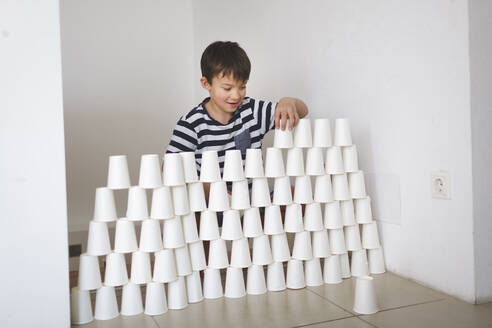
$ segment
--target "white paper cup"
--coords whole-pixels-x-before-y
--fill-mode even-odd
[[[214,299],[218,298],[223,297],[223,290],[220,273],[219,269],[208,268],[204,270],[203,292],[205,299]]]
[[[107,182],[107,187],[114,190],[123,189],[129,188],[131,186],[129,173],[127,159],[127,155],[116,155],[109,157],[108,175]]]
[[[178,276],[177,273],[175,254],[172,249],[165,249],[155,253],[155,259],[153,275],[153,281],[163,283],[167,283],[176,280]],[[150,264],[149,267],[150,270]]]
[[[141,291],[140,285],[129,282],[129,283],[122,287],[121,310],[121,315],[127,316],[131,316],[136,315],[143,313],[143,307]]]
[[[246,151],[245,170],[245,176],[248,178],[260,178],[264,177],[262,154],[261,149],[248,148]]]
[[[180,217],[176,216],[175,218],[163,221],[163,244],[164,248],[172,249],[182,247],[185,245],[185,241],[183,232],[183,228]]]
[[[107,286],[120,286],[124,285],[128,283],[128,277],[125,259],[124,254],[111,252],[106,257],[105,279],[104,284]]]
[[[184,234],[184,238],[186,243],[190,243],[195,242],[200,240],[198,235],[198,231],[197,227],[195,214],[194,212],[190,212],[187,216],[183,216],[182,221]]]
[[[363,224],[362,225],[362,247],[366,249],[375,249],[380,248],[380,244],[377,226],[376,221],[371,222],[373,223]]]
[[[243,218],[243,233],[245,237],[252,238],[257,237],[263,235],[263,231],[261,223],[261,219],[258,207],[254,207],[245,210]]]
[[[342,282],[341,271],[340,259],[339,255],[333,255],[324,259],[323,275],[323,279],[326,284],[337,284]]]
[[[87,252],[88,255],[99,256],[109,254],[111,250],[107,225],[105,222],[100,222],[90,221],[88,233]]]
[[[345,242],[344,233],[342,228],[338,229],[330,229],[328,230],[329,234],[330,247],[332,254],[341,254],[346,253],[347,249],[346,248]]]
[[[360,250],[362,247],[360,233],[358,224],[354,224],[356,225],[349,226],[345,226],[344,229],[344,236],[347,250],[352,251]]]
[[[355,287],[354,306],[353,308],[354,312],[362,314],[373,314],[379,311],[379,305],[378,307],[377,297],[374,286],[373,278],[368,276],[363,276],[361,277],[357,277]]]
[[[323,149],[317,147],[307,148],[306,159],[306,175],[315,176],[325,175],[325,170],[323,158]]]
[[[200,272],[198,271],[192,271],[194,272],[190,275],[186,276],[186,286],[188,301],[190,303],[196,303],[200,302],[204,299],[202,290],[202,286],[200,276]]]
[[[242,229],[240,219],[240,215],[238,210],[228,210],[223,213],[223,222],[221,234],[221,238],[225,240],[235,240],[239,239],[243,237]]]
[[[177,248],[175,250],[176,264],[177,272],[178,276],[186,276],[191,274],[192,272],[192,268],[191,261],[187,245],[183,247]]]
[[[326,203],[325,205],[324,216],[324,222],[325,228],[330,229],[339,229],[343,227],[343,223],[341,214],[340,205],[339,201],[333,201],[335,202]]]
[[[250,208],[250,202],[248,182],[246,179],[241,181],[236,181],[232,183],[231,207],[231,209],[240,210],[244,210]]]
[[[321,267],[319,258],[314,258],[305,262],[305,281],[307,286],[319,286],[323,285],[323,279]]]
[[[177,310],[186,308],[188,305],[187,293],[186,288],[185,277],[181,276],[178,279],[172,282],[168,283],[168,293],[167,297],[168,303],[168,308],[170,309]]]
[[[316,202],[325,203],[334,201],[332,187],[331,183],[331,179],[330,175],[321,175],[316,177],[315,182],[314,201]]]
[[[353,146],[342,147],[342,157],[343,159],[345,172],[355,172],[359,170],[358,161],[358,155],[356,145],[351,145]]]
[[[292,259],[288,261],[287,272],[286,287],[290,289],[300,289],[306,287],[304,272],[303,264],[302,260]]]
[[[365,249],[360,249],[362,250],[353,251],[351,255],[351,274],[356,277],[367,276],[369,273],[367,257],[367,254]]]
[[[275,129],[274,140],[274,147],[277,148],[291,148],[294,146],[292,129],[290,130],[286,128],[285,130],[277,129]]]
[[[282,176],[284,177],[279,177],[275,178],[274,186],[273,203],[275,205],[288,205],[292,203],[292,192],[291,188],[290,179],[288,176]]]
[[[170,187],[165,186],[163,187],[157,188],[153,190],[152,197],[151,212],[150,217],[153,219],[168,219],[174,217],[174,208],[173,204],[171,191]]]
[[[369,196],[364,198],[359,199],[355,199],[354,202],[355,216],[357,223],[362,224],[367,223],[371,223],[373,220],[373,218],[371,206],[371,200]]]
[[[304,222],[304,229],[307,231],[320,231],[324,229],[322,214],[321,207],[320,203],[311,203],[306,205],[305,209]]]
[[[283,267],[283,263],[281,262],[274,262],[268,265],[267,274],[267,287],[268,291],[281,291],[286,289],[285,277]]]
[[[217,151],[205,151],[202,153],[201,162],[200,177],[200,181],[205,182],[213,182],[220,181],[221,179],[219,164]]]
[[[163,176],[163,182],[165,186],[177,186],[185,184],[185,180],[183,167],[182,156],[178,153],[168,153],[164,155]]]
[[[92,290],[97,289],[101,287],[101,278],[98,257],[89,255],[84,253],[80,255],[79,260],[78,285],[79,291]]]
[[[216,212],[208,210],[201,211],[200,222],[199,234],[201,240],[214,240],[219,238],[219,232],[218,223],[217,219]]]
[[[267,177],[274,178],[281,177],[285,176],[285,170],[282,153],[281,149],[277,148],[267,148],[266,154],[265,167],[265,176]]]
[[[179,186],[175,186],[171,188],[173,200],[173,204],[175,215],[181,216],[184,215],[188,214],[190,212],[189,205],[187,189],[186,185],[181,185]]]
[[[308,204],[313,202],[311,183],[311,178],[308,176],[298,176],[295,181],[294,198],[294,202],[300,204]]]
[[[210,191],[209,196],[208,209],[213,211],[220,212],[228,210],[230,208],[229,201],[229,197],[227,192],[226,181],[218,181],[210,184]]]
[[[161,173],[159,156],[156,154],[147,154],[141,156],[140,168],[139,177],[139,186],[142,188],[149,189],[156,188],[162,186],[162,180]]]
[[[334,174],[336,175],[332,175],[332,186],[334,198],[334,200],[351,200],[351,196],[349,190],[346,174]]]
[[[253,239],[253,264],[260,265],[267,265],[273,262],[269,240],[268,235],[261,235]]]
[[[290,260],[290,252],[286,233],[282,233],[280,234],[276,234],[271,236],[271,244],[273,261],[277,262],[281,262]]]
[[[105,187],[100,188],[96,188],[95,199],[95,204],[94,211],[93,220],[97,222],[110,222],[115,221],[118,219],[116,210],[113,190]]]
[[[161,236],[160,221],[152,219],[147,219],[142,222],[140,237],[140,241],[139,250],[146,252],[157,252],[163,248],[163,244]]]
[[[251,260],[248,239],[243,237],[242,239],[233,240],[232,245],[231,256],[230,267],[245,268],[251,266]]]
[[[119,315],[118,306],[115,292],[114,287],[110,286],[103,286],[97,290],[96,296],[94,316],[95,320],[109,320],[115,318]]]
[[[295,147],[306,148],[312,147],[312,139],[311,124],[310,119],[305,118],[307,119],[300,119],[297,125],[294,130],[294,143]]]
[[[330,120],[325,118],[314,119],[313,142],[313,147],[328,147],[332,145],[331,128],[330,124]]]
[[[337,146],[333,146],[327,148],[325,164],[325,170],[327,174],[341,174],[345,172],[344,167],[342,156],[341,148]]]
[[[369,266],[369,272],[372,274],[380,274],[385,272],[385,265],[382,247],[378,248],[372,249],[368,249],[367,251]]]
[[[263,266],[257,265],[253,265],[248,268],[247,275],[247,293],[251,295],[256,295],[265,294],[267,291],[265,278]]]
[[[265,207],[264,233],[267,235],[272,235],[284,233],[280,208],[278,205],[273,205]]]
[[[200,239],[200,241],[188,244],[191,259],[192,267],[193,271],[200,271],[205,269],[206,267],[206,261],[205,254],[204,250],[203,243]]]
[[[226,242],[222,239],[210,240],[208,263],[208,268],[223,269],[228,267],[229,263],[227,253]]]
[[[303,260],[308,260],[313,258],[311,240],[310,231],[303,231],[295,234],[295,236],[292,254],[292,259]]]
[[[132,252],[131,269],[131,282],[137,284],[146,284],[152,280],[151,272],[150,255],[149,253],[140,251]]]
[[[81,290],[77,287],[73,287],[71,290],[71,295],[70,299],[71,311],[70,310],[71,317],[71,325],[80,325],[88,323],[94,320],[92,310],[90,295],[88,290]]]
[[[202,182],[193,182],[195,183],[191,183],[187,184],[188,190],[189,207],[190,211],[195,212],[200,212],[206,209],[206,203],[204,190]]]
[[[289,205],[286,206],[285,217],[285,221],[284,228],[286,232],[293,233],[300,232],[304,230],[304,227],[302,217],[302,208],[300,204],[294,204],[296,203]]]
[[[351,195],[352,198],[357,199],[363,198],[367,197],[364,178],[364,174],[363,171],[355,171],[357,172],[348,173],[348,182]]]
[[[349,120],[346,118],[340,118],[335,120],[334,140],[334,144],[338,146],[348,146],[352,145],[352,141],[350,129]]]
[[[312,232],[312,240],[313,256],[317,258],[325,258],[330,256],[331,254],[331,250],[329,244],[329,242],[328,233],[326,229],[324,229],[320,231],[316,231]]]
[[[225,152],[225,156],[223,174],[223,181],[240,181],[245,179],[243,168],[243,164],[241,155],[241,151],[236,149],[228,150]]]
[[[340,259],[341,273],[342,278],[349,278],[351,277],[350,262],[349,264],[348,252],[346,252],[344,253],[339,255]]]
[[[147,219],[149,217],[148,212],[146,190],[138,186],[134,186],[129,188],[127,207],[126,216],[129,220],[136,221]]]
[[[251,206],[256,207],[262,207],[269,206],[271,203],[269,187],[268,186],[268,182],[266,178],[254,178],[252,184],[251,202]]]
[[[286,170],[286,174],[289,176],[300,176],[304,175],[304,163],[303,152],[302,148],[291,148],[287,151]]]
[[[198,177],[196,164],[195,153],[193,152],[180,152],[179,154],[181,155],[182,159],[184,174],[186,183],[193,183],[198,182]]]
[[[227,267],[226,278],[225,291],[224,296],[228,298],[236,298],[245,297],[246,293],[243,275],[243,270],[240,268]]]
[[[163,283],[155,282],[148,282],[146,289],[146,294],[145,309],[144,313],[147,315],[160,315],[166,313],[168,310],[167,302],[164,285]]]
[[[351,200],[348,200],[344,201],[340,201],[340,208],[342,219],[343,224],[344,226],[348,226],[355,225],[356,223],[355,219],[353,201]]]

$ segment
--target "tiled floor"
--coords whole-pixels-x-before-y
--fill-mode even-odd
[[[348,279],[337,285],[326,285],[298,290],[288,290],[281,292],[270,292],[263,295],[232,299],[223,298],[214,300],[205,300],[199,303],[191,304],[184,310],[170,310],[163,315],[155,316],[140,315],[131,317],[120,316],[112,320],[104,321],[94,321],[81,327],[141,327],[145,328],[174,327],[294,327],[307,326],[311,328],[337,328],[406,327],[433,328],[444,327],[448,328],[469,327],[492,327],[492,303],[480,305],[472,305],[399,277],[391,273],[386,273],[381,275],[375,275],[375,285],[381,311],[372,315],[358,315],[352,311],[354,278]]]

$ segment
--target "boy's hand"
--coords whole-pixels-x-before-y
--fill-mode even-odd
[[[275,112],[275,128],[281,128],[281,130],[285,130],[286,126],[287,120],[289,121],[288,129],[292,131],[292,128],[296,126],[299,120],[299,116],[296,105],[295,100],[291,98],[282,98],[277,105]]]

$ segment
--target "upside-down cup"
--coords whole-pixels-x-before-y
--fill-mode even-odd
[[[307,231],[320,231],[324,229],[322,214],[321,207],[320,203],[311,203],[306,205],[305,209],[304,222],[304,229]]]
[[[200,177],[200,181],[205,182],[213,182],[220,181],[221,179],[219,164],[217,151],[205,151],[202,153],[201,162]]]
[[[362,247],[360,233],[358,224],[354,224],[356,225],[349,226],[345,226],[344,229],[344,236],[347,250],[349,251],[353,251],[360,250]]]
[[[274,141],[274,147],[277,148],[283,149],[287,148],[291,148],[294,146],[292,129],[290,130],[286,128],[285,130],[281,130],[280,128],[276,129],[275,128]]]
[[[345,172],[344,167],[342,156],[342,153],[340,147],[336,146],[332,146],[327,148],[325,164],[325,170],[327,174],[341,174]]]
[[[350,129],[349,120],[346,118],[340,118],[335,120],[334,142],[335,146],[348,146],[352,145],[352,141]]]
[[[248,239],[243,237],[242,239],[233,240],[232,245],[231,256],[230,267],[245,268],[251,266],[251,260]]]
[[[333,202],[327,203],[325,204],[324,215],[324,225],[326,229],[339,229],[343,227],[343,222],[340,208],[340,204],[338,200]]]
[[[183,230],[184,234],[184,238],[186,243],[190,243],[195,242],[200,240],[198,235],[198,231],[197,227],[195,213],[191,212],[187,215],[182,217]]]
[[[286,289],[285,276],[283,268],[283,263],[281,262],[274,262],[270,264],[269,263],[267,270],[267,287],[268,291],[281,291]]]
[[[334,201],[330,175],[319,175],[321,176],[317,176],[315,180],[314,199],[315,202],[325,203]]]
[[[292,203],[292,193],[291,189],[290,178],[287,176],[282,176],[284,177],[279,177],[275,178],[274,187],[273,200],[273,204],[276,205],[288,205]]]
[[[77,287],[73,287],[71,290],[70,302],[71,308],[70,315],[71,313],[71,324],[76,325],[80,325],[88,323],[94,320],[91,302],[90,295],[88,290],[81,290]]]
[[[273,261],[277,262],[281,262],[288,261],[290,258],[290,252],[288,243],[286,233],[282,233],[280,234],[276,234],[271,236],[271,245]]]
[[[303,231],[304,227],[302,217],[302,208],[300,204],[294,203],[286,206],[284,227],[285,231],[291,233],[295,233]]]
[[[166,313],[168,310],[166,295],[165,291],[164,284],[159,282],[149,282],[146,287],[146,292],[145,309],[144,313],[147,315],[160,315]]]
[[[342,219],[343,224],[344,226],[348,226],[355,225],[356,223],[355,219],[353,201],[351,200],[346,200],[344,201],[340,201],[340,208]]]
[[[369,272],[372,274],[380,274],[385,272],[385,265],[382,247],[377,248],[373,249],[368,249],[367,251],[369,266]]]
[[[305,172],[306,170],[306,175],[315,176],[319,176],[325,174],[325,169],[323,159],[323,148],[314,147],[313,148],[309,148],[307,149],[306,158],[306,165]]]
[[[254,178],[252,183],[251,204],[252,207],[263,207],[271,205],[271,201],[269,188],[267,178]]]
[[[187,184],[188,190],[189,210],[193,212],[200,212],[206,209],[206,203],[204,190],[202,182],[192,182],[194,183],[189,183]]]
[[[248,178],[264,178],[263,164],[262,153],[261,149],[248,148],[246,151],[245,170],[245,176]]]
[[[213,211],[220,212],[228,210],[230,208],[229,203],[229,195],[228,197],[226,182],[224,181],[218,181],[210,184],[209,201],[208,205],[208,209]]]
[[[246,179],[241,181],[236,181],[232,183],[231,207],[231,209],[240,210],[244,210],[250,208],[250,200],[248,182]]]
[[[204,249],[202,240],[196,242],[188,244],[191,259],[192,267],[193,271],[200,271],[205,269],[206,267],[206,261]]]
[[[265,294],[267,291],[265,278],[263,266],[257,265],[251,265],[247,271],[247,293],[251,295],[256,295]]]
[[[367,276],[369,273],[366,249],[360,249],[362,250],[353,251],[351,255],[351,264],[350,262],[351,272],[352,276],[359,277],[363,276]]]
[[[208,263],[208,268],[223,269],[228,267],[229,263],[227,254],[227,250],[225,240],[222,239],[210,240]]]
[[[354,312],[362,314],[373,314],[379,311],[379,305],[378,307],[377,297],[374,286],[373,278],[369,276],[360,276],[362,277],[357,277],[355,287],[354,306],[353,308]]]
[[[347,175],[345,174],[335,174],[333,175],[332,176],[332,187],[334,196],[334,200],[352,200],[349,190],[347,179]]]
[[[323,285],[323,279],[321,267],[320,260],[319,258],[313,258],[313,259],[306,261],[305,262],[305,281],[307,286],[319,286]]]
[[[358,155],[356,145],[351,145],[353,146],[342,147],[342,157],[343,159],[345,172],[355,172],[359,170],[358,161]]]
[[[214,299],[219,298],[223,296],[223,290],[220,273],[219,269],[208,268],[204,270],[203,290],[204,298],[209,299]]]
[[[101,287],[101,278],[98,257],[89,255],[84,253],[80,255],[79,260],[78,285],[79,291],[92,290],[97,289]]]
[[[175,251],[176,263],[176,267],[178,276],[186,276],[191,274],[192,272],[192,268],[191,261],[188,249],[189,248],[185,245],[184,247],[177,248],[173,251]]]
[[[97,222],[110,222],[115,221],[118,219],[116,210],[113,190],[105,187],[96,188],[95,199],[95,204],[94,211],[93,220]]]
[[[202,301],[203,299],[202,285],[199,271],[192,271],[194,272],[190,275],[186,276],[186,286],[188,301],[190,303],[197,303]]]
[[[245,237],[252,238],[257,237],[263,235],[263,231],[259,209],[258,207],[254,207],[245,210],[243,218],[243,233]]]
[[[193,152],[180,152],[181,158],[182,156],[183,169],[186,183],[193,183],[198,182],[198,177],[196,164],[195,153]]]
[[[110,189],[116,190],[129,188],[131,186],[129,173],[127,159],[127,155],[116,155],[109,157],[109,161],[107,181],[107,187]]]
[[[348,252],[346,252],[344,253],[339,255],[340,259],[341,273],[342,278],[349,278],[353,275],[351,275],[350,264],[348,256]]]
[[[150,258],[150,253],[145,252],[141,251],[137,251],[132,253],[131,267],[131,282],[137,284],[146,284],[152,280]]]
[[[223,213],[223,222],[221,234],[221,238],[225,240],[236,240],[242,238],[243,236],[240,219],[240,215],[238,210],[228,210]]]
[[[148,218],[148,212],[146,190],[138,186],[134,186],[129,188],[127,207],[126,216],[129,220],[136,221],[140,221]]]
[[[112,252],[106,256],[106,260],[105,277],[104,285],[109,286],[120,286],[125,285],[128,281],[128,277],[125,259],[124,254],[120,253],[116,253]]]
[[[297,125],[294,130],[294,143],[295,147],[303,148],[307,148],[312,147],[312,140],[311,123],[310,119],[305,118],[307,119],[300,119]]]
[[[269,239],[267,235],[261,235],[253,239],[253,264],[260,265],[267,265],[273,262],[273,260],[270,246]]]
[[[223,174],[223,180],[228,182],[239,181],[246,179],[245,178],[243,170],[243,164],[241,155],[241,151],[237,149],[229,150],[225,151],[225,156]]]
[[[226,278],[225,291],[224,296],[228,298],[239,298],[245,296],[246,292],[243,275],[243,271],[241,268],[227,267]]]
[[[292,254],[292,259],[303,260],[308,260],[313,258],[311,240],[311,236],[309,231],[303,231],[295,234],[295,236]]]
[[[310,176],[298,176],[295,181],[294,198],[294,202],[300,204],[308,204],[313,202],[312,192],[311,185],[311,180]]]
[[[168,283],[168,293],[167,298],[168,304],[168,308],[171,309],[177,310],[186,308],[188,305],[185,277],[181,275],[178,279],[172,282]]]
[[[166,220],[163,223],[163,244],[164,248],[171,249],[182,247],[185,245],[185,241],[183,231],[183,227],[181,221],[181,217],[177,216],[172,219]]]
[[[95,320],[109,320],[114,318],[118,316],[119,314],[117,300],[115,292],[114,287],[110,286],[103,286],[97,290],[96,297],[94,316]]]
[[[267,235],[271,235],[280,234],[284,232],[281,214],[279,205],[273,205],[265,207],[264,233]]]
[[[122,289],[121,308],[121,315],[127,316],[131,316],[136,315],[143,313],[143,306],[140,285],[129,282],[128,284],[124,285]]]
[[[304,171],[304,163],[303,152],[302,148],[291,148],[287,151],[286,170],[286,175],[291,176],[301,176],[305,174]]]
[[[288,261],[287,272],[286,287],[290,289],[300,289],[306,286],[304,273],[303,262],[300,260],[292,259]]]
[[[173,203],[175,215],[179,215],[179,216],[188,214],[190,212],[189,205],[187,189],[187,185],[181,185],[179,186],[175,186],[171,188],[172,191]]]
[[[182,156],[178,153],[168,153],[164,155],[163,174],[163,184],[166,186],[177,186],[185,184],[185,179],[183,167]]]
[[[357,223],[361,224],[370,223],[373,221],[373,218],[371,206],[371,199],[369,196],[364,198],[354,200],[354,204],[355,216]]]
[[[329,242],[328,233],[326,229],[324,229],[320,231],[316,231],[312,232],[312,240],[313,256],[317,258],[325,258],[330,256],[331,254],[331,250],[329,244]]]
[[[341,282],[342,282],[341,271],[340,259],[339,255],[333,255],[324,259],[323,275],[323,279],[326,284],[337,284]]]
[[[106,222],[100,222],[90,221],[88,233],[87,252],[88,255],[99,256],[109,254],[111,251],[108,228]]]
[[[281,149],[277,148],[267,148],[266,154],[265,167],[265,176],[271,178],[276,178],[285,176],[285,170],[282,153]]]
[[[140,168],[139,177],[139,185],[141,188],[150,189],[156,188],[162,186],[162,180],[160,168],[160,162],[158,154],[147,154],[141,156]]]
[[[342,228],[338,229],[330,229],[328,230],[329,234],[330,247],[332,254],[341,254],[346,253],[347,249],[346,248],[345,242],[344,233]]]
[[[150,217],[153,219],[168,219],[174,217],[174,208],[172,199],[172,195],[170,187],[166,186],[154,189],[152,195],[151,212]]]
[[[331,128],[330,124],[330,120],[325,118],[314,119],[313,140],[313,147],[328,147],[332,146]]]
[[[201,240],[214,240],[220,238],[216,212],[208,210],[201,211],[200,221],[200,225],[199,232]]]
[[[161,250],[163,247],[162,239],[161,236],[160,221],[152,219],[147,219],[142,222],[140,237],[140,243],[139,247],[141,251],[150,252],[155,252]]]
[[[380,247],[381,245],[380,244],[378,232],[376,221],[366,224],[362,224],[362,247],[366,249],[375,249]]]
[[[351,195],[352,198],[356,199],[363,198],[367,197],[364,178],[364,174],[363,171],[355,171],[357,172],[348,173],[348,182]]]
[[[167,283],[176,280],[178,276],[177,273],[175,254],[172,249],[165,249],[155,253],[155,259],[153,275],[153,281],[163,283]],[[149,264],[149,270],[150,268],[150,262]]]

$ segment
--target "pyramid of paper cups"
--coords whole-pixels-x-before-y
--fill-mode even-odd
[[[348,119],[335,119],[333,136],[330,119],[301,119],[293,130],[275,129],[274,145],[263,153],[261,149],[236,150],[172,153],[164,154],[163,163],[157,154],[141,155],[138,185],[131,185],[126,155],[110,156],[106,186],[95,189],[94,218],[90,221],[86,253],[80,256],[78,286],[72,290],[72,319],[74,324],[110,319],[120,315],[163,314],[169,310],[185,308],[188,304],[221,297],[235,298],[285,289],[338,283],[349,277],[364,277],[385,272],[384,258],[376,223],[373,219],[370,198],[366,193],[364,172],[359,169],[357,147],[353,144]],[[117,215],[114,190],[128,189],[127,211],[122,217]],[[114,245],[110,244],[108,222],[115,222]],[[122,287],[121,307],[117,306],[115,287]],[[92,310],[89,293],[96,289],[96,303]],[[362,294],[369,288],[360,288],[358,299],[375,297]],[[208,203],[205,197],[204,183],[210,184]],[[220,231],[217,218],[219,211],[224,219]],[[141,285],[146,285],[145,300],[141,293]],[[103,281],[101,271],[103,260],[106,264]],[[219,165],[219,152],[223,159],[223,170]],[[209,244],[207,257],[203,241]],[[243,270],[247,271],[247,284],[243,278]],[[222,285],[221,274],[227,277]],[[146,200],[151,196],[150,209]],[[366,285],[373,281],[363,278]],[[370,304],[372,310],[378,306]]]

